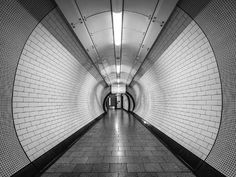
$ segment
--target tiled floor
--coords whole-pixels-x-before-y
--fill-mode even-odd
[[[41,176],[44,177],[61,177],[65,176],[76,177],[194,177],[194,175],[158,140],[139,122],[131,115],[124,111],[119,110],[115,111],[111,111],[93,127],[77,142]]]

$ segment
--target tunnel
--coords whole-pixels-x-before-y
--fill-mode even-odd
[[[0,98],[1,102],[0,133],[0,177],[18,177],[45,176],[112,177],[195,177],[236,177],[236,0],[206,0],[65,0],[0,0],[0,69]]]

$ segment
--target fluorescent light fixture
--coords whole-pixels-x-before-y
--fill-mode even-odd
[[[117,94],[126,93],[126,85],[124,84],[112,84],[111,87],[111,93],[113,94]]]
[[[117,46],[121,45],[121,36],[122,30],[121,32],[122,24],[122,12],[114,12],[112,13],[113,19],[114,35],[115,41],[115,45]]]
[[[118,74],[120,74],[120,65],[116,65],[117,73]]]

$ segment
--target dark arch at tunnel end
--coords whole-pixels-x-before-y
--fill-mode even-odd
[[[135,102],[133,96],[128,92],[125,93],[125,94],[127,97],[129,102],[128,105],[128,110],[126,111],[130,112],[133,112],[135,108]],[[105,97],[103,101],[103,108],[104,112],[107,112],[106,104],[108,97],[113,93],[109,92]],[[133,104],[132,108],[132,110],[130,105],[131,103],[130,102],[132,101],[132,106]]]
[[[108,98],[111,94],[111,92],[109,92],[105,97],[103,101],[103,108],[104,112],[107,112],[106,105],[106,104]]]
[[[133,104],[133,107],[131,111],[130,109],[130,103],[129,106],[129,111],[133,112],[135,108],[135,102],[133,96],[128,92],[126,92],[126,93],[128,97],[128,99],[131,99]]]

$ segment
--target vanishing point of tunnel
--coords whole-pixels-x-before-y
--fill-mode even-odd
[[[0,0],[0,177],[116,177],[236,177],[236,0],[231,0]]]

